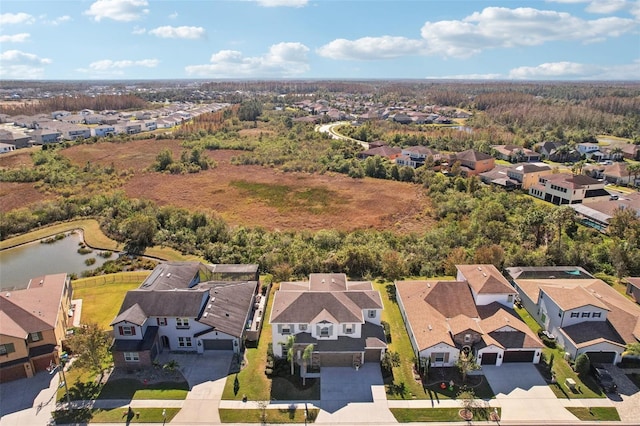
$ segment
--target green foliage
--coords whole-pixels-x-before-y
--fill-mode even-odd
[[[86,368],[96,373],[102,373],[110,358],[108,333],[100,329],[98,325],[94,323],[90,323],[76,329],[74,333],[67,339],[67,343],[75,357],[74,366],[82,368]]]
[[[242,121],[256,121],[258,117],[262,114],[263,107],[261,102],[257,100],[248,100],[242,102],[238,110],[238,118]]]
[[[388,372],[391,372],[394,367],[398,367],[401,365],[401,361],[400,354],[397,352],[387,350],[384,355],[382,359],[381,364],[382,368]]]
[[[581,354],[576,358],[574,366],[574,370],[581,376],[583,376],[587,375],[590,369],[590,365],[591,365],[590,361],[587,355],[583,353],[584,354]]]

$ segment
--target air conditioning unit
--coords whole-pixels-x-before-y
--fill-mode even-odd
[[[571,354],[569,352],[565,352],[564,355],[564,359],[566,360],[570,360],[571,358]]]

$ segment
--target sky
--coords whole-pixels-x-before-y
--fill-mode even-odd
[[[427,0],[130,0],[3,0],[0,4],[0,79],[51,80],[178,79],[423,79],[554,80],[640,80],[640,0],[537,0],[533,1],[461,0],[435,1]]]

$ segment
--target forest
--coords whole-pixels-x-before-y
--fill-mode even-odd
[[[71,142],[30,154],[32,165],[10,165],[0,162],[0,184],[27,184],[48,196],[32,204],[0,212],[0,235],[3,239],[51,223],[82,217],[96,217],[107,236],[124,243],[130,253],[141,253],[149,245],[163,245],[203,257],[212,263],[258,263],[262,272],[272,274],[276,280],[304,277],[313,272],[344,272],[353,277],[397,279],[403,277],[453,275],[456,263],[491,263],[500,268],[511,266],[578,265],[606,279],[640,274],[640,219],[628,211],[617,211],[606,235],[579,223],[572,208],[552,206],[517,191],[509,192],[482,184],[476,177],[448,176],[425,167],[416,170],[396,165],[380,158],[356,159],[361,146],[348,141],[333,140],[315,131],[313,125],[292,121],[302,113],[294,108],[274,108],[286,102],[289,91],[309,91],[316,99],[344,98],[344,90],[351,89],[351,96],[371,95],[382,103],[405,100],[464,108],[475,113],[465,124],[472,132],[432,126],[404,126],[382,121],[359,126],[345,126],[340,132],[364,141],[383,140],[395,146],[422,145],[453,152],[473,148],[486,152],[492,144],[514,143],[529,147],[537,141],[562,139],[570,143],[594,140],[597,135],[621,136],[640,144],[640,85],[558,84],[451,85],[347,83],[255,82],[254,92],[223,112],[204,115],[169,134],[155,134],[148,143],[168,138],[178,139],[182,151],[180,155],[159,149],[153,162],[143,169],[124,168],[115,157],[107,164],[75,164],[67,154],[69,150],[98,149],[108,152],[112,144],[127,144],[139,137],[119,136],[106,141],[94,140]],[[216,162],[208,157],[218,151],[230,152],[233,167],[260,166],[287,174],[346,175],[354,180],[373,179],[395,180],[414,187],[430,206],[418,213],[424,216],[424,229],[409,232],[367,228],[351,230],[332,229],[306,230],[231,224],[212,208],[189,209],[128,196],[124,184],[142,175],[150,182],[168,174],[203,173],[215,180]],[[230,90],[248,83],[209,83],[208,90]],[[318,210],[293,211],[297,215],[322,215]],[[275,94],[257,94],[256,87],[271,90]],[[79,101],[75,108],[90,106]]]

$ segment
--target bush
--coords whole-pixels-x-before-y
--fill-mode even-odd
[[[84,262],[86,266],[90,266],[96,263],[96,259],[94,258],[88,258],[87,260],[86,258]]]
[[[386,341],[387,339],[387,343],[391,343],[392,341],[392,339],[390,327],[389,323],[385,321],[381,321],[381,324],[384,330]]]
[[[574,366],[574,370],[581,376],[585,375],[589,372],[591,364],[589,359],[587,355],[583,353],[576,358]]]
[[[91,253],[93,250],[89,248],[80,247],[77,251],[79,254],[83,255]]]

